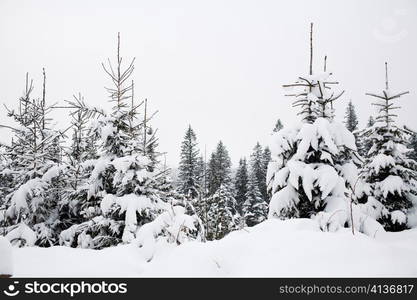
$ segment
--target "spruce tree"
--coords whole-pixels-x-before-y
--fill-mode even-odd
[[[385,62],[385,89],[380,93],[367,93],[367,95],[377,100],[373,104],[378,108],[378,115],[376,118],[376,123],[362,133],[362,138],[372,141],[372,145],[365,160],[362,172],[364,181],[369,185],[370,190],[367,194],[366,203],[373,216],[389,231],[399,231],[407,228],[407,215],[408,211],[412,206],[411,196],[417,194],[416,187],[414,183],[417,178],[417,166],[416,162],[408,157],[408,140],[412,132],[404,128],[398,127],[395,122],[397,115],[394,111],[401,108],[395,104],[397,100],[409,92],[402,92],[398,93],[394,92],[389,88],[387,64]]]
[[[207,217],[205,221],[207,225],[206,232],[208,239],[219,239],[232,230],[237,229],[240,222],[240,217],[237,204],[234,195],[233,183],[231,177],[231,161],[227,150],[223,143],[220,141],[217,146],[216,151],[212,153],[208,166],[208,187],[207,210]]]
[[[179,189],[181,193],[193,199],[197,198],[200,189],[199,182],[199,165],[198,167],[199,159],[199,151],[197,148],[196,136],[190,125],[186,131],[181,147],[180,161],[179,168],[179,175],[180,185]]]
[[[251,169],[249,177],[246,196],[246,200],[243,205],[243,217],[247,226],[253,226],[263,221],[267,218],[268,209],[268,205],[264,199],[258,187],[258,181],[256,176],[256,172],[252,169]]]
[[[267,174],[268,166],[271,161],[272,158],[270,149],[268,148],[270,147],[265,147],[263,151],[262,159],[263,163],[262,162],[263,167],[262,182],[263,182],[262,186],[263,190],[261,192],[263,196],[264,202],[265,200],[268,204],[269,203],[271,195],[268,193],[267,184]]]
[[[357,116],[355,110],[355,108],[351,100],[350,100],[346,108],[345,119],[345,124],[347,129],[351,132],[353,132],[357,130],[358,122]]]
[[[240,218],[237,212],[236,201],[231,190],[229,186],[221,184],[214,194],[213,194],[207,199],[209,208],[208,207],[207,227],[206,229],[207,239],[210,240],[220,239],[230,232],[239,228]]]
[[[89,203],[98,201],[100,210],[98,216],[94,211],[85,222],[72,226],[61,234],[62,243],[68,245],[76,244],[81,247],[89,247],[99,249],[104,247],[134,241],[140,229],[141,235],[148,230],[154,231],[155,242],[164,237],[170,242],[179,241],[171,235],[186,233],[194,236],[194,229],[198,230],[197,219],[180,226],[174,234],[172,224],[179,224],[187,210],[178,208],[170,190],[172,188],[166,175],[168,170],[160,165],[158,158],[160,154],[156,149],[157,144],[156,131],[152,129],[149,123],[154,114],[148,114],[147,99],[137,105],[133,93],[134,89],[133,82],[128,81],[134,70],[134,59],[123,68],[120,52],[120,36],[118,36],[116,64],[112,65],[110,61],[108,66],[102,66],[114,86],[105,89],[109,92],[110,101],[113,105],[110,113],[101,113],[91,130],[93,135],[97,140],[99,157],[92,162],[93,166],[87,181],[88,186],[87,199]],[[142,106],[143,110],[139,111]]]
[[[328,72],[325,59],[324,72],[313,74],[312,24],[311,23],[310,40],[310,59],[309,74],[299,77],[298,82],[283,86],[287,89],[298,89],[288,96],[296,97],[293,106],[299,108],[299,114],[303,122],[293,128],[286,128],[274,134],[274,140],[271,145],[272,159],[268,167],[268,175],[267,180],[272,197],[269,206],[269,217],[277,217],[282,219],[293,218],[308,218],[316,215],[324,230],[332,230],[349,223],[349,213],[346,208],[348,201],[346,197],[349,187],[353,186],[357,177],[356,154],[356,148],[354,136],[347,130],[343,124],[334,121],[334,101],[343,95],[343,92],[335,92],[332,86],[337,82],[329,77],[333,74]],[[337,216],[329,217],[337,210]]]
[[[235,176],[235,197],[237,204],[238,209],[240,214],[242,214],[243,210],[243,204],[245,203],[246,199],[246,195],[248,191],[248,174],[247,163],[245,158],[241,158],[239,161],[239,165]]]
[[[216,151],[212,153],[208,165],[208,191],[210,195],[214,194],[220,187],[221,185],[229,187],[231,184],[231,161],[227,150],[222,141],[217,144]]]
[[[257,185],[262,197],[265,201],[268,197],[267,193],[266,178],[267,166],[270,160],[270,152],[269,148],[263,149],[259,142],[255,146],[251,155],[249,164],[250,166],[251,172],[253,172],[256,179]]]
[[[14,134],[12,145],[8,149],[5,155],[11,160],[10,168],[13,174],[13,187],[5,198],[7,203],[7,223],[11,226],[7,229],[9,235],[13,236],[17,235],[16,244],[22,246],[26,243],[34,243],[40,246],[52,246],[58,242],[59,226],[58,209],[65,184],[63,180],[63,171],[64,167],[61,160],[62,147],[60,141],[61,133],[53,129],[49,115],[55,106],[46,103],[46,77],[45,70],[43,70],[43,82],[42,97],[34,100],[31,95],[33,88],[33,82],[26,74],[26,86],[24,94],[19,100],[18,109],[8,109],[8,114],[19,126],[12,129]],[[29,232],[33,237],[30,242],[20,238],[22,231]]]

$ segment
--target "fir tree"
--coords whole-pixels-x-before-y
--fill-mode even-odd
[[[125,69],[122,65],[122,59],[120,55],[120,36],[118,36],[117,57],[115,67],[109,62],[108,66],[102,66],[114,85],[107,89],[110,97],[110,102],[114,104],[110,113],[102,113],[92,128],[92,132],[97,139],[100,156],[93,161],[93,167],[87,181],[88,186],[87,197],[88,203],[98,201],[100,210],[98,216],[93,212],[85,222],[71,227],[61,234],[62,243],[68,245],[77,244],[81,247],[101,248],[122,243],[128,243],[137,237],[138,230],[147,224],[146,228],[152,228],[158,232],[158,239],[165,238],[173,242],[165,225],[169,227],[171,223],[177,224],[186,211],[182,209],[176,209],[170,190],[171,186],[166,176],[167,169],[160,166],[156,149],[157,142],[156,131],[150,126],[149,121],[153,116],[147,113],[147,99],[140,104],[136,104],[133,93],[134,85],[128,81],[134,70],[134,59],[129,63]],[[171,211],[179,211],[173,215],[163,213]],[[191,227],[183,232],[192,233]],[[144,109],[142,115],[139,111],[141,105]],[[148,230],[144,229],[139,232]]]
[[[362,172],[364,180],[370,186],[370,191],[367,195],[367,204],[369,209],[373,211],[372,214],[384,227],[387,231],[399,231],[407,228],[407,215],[408,211],[412,206],[411,195],[417,195],[414,183],[417,178],[417,163],[407,156],[409,151],[407,147],[409,137],[412,133],[407,129],[396,126],[394,118],[398,116],[393,111],[401,107],[395,105],[395,101],[409,92],[394,93],[389,87],[388,80],[387,63],[385,63],[386,72],[385,89],[380,93],[367,93],[367,95],[376,99],[375,105],[378,109],[378,115],[376,118],[376,123],[362,133],[362,138],[372,141],[372,145],[365,160]]]
[[[336,93],[331,87],[335,81],[330,78],[331,74],[326,69],[326,59],[323,73],[313,74],[312,63],[313,52],[312,41],[312,25],[311,23],[310,42],[310,66],[308,75],[299,77],[299,81],[294,84],[287,85],[283,87],[300,89],[290,95],[296,98],[293,105],[300,108],[299,114],[302,119],[302,123],[294,128],[286,128],[274,134],[274,141],[271,145],[272,155],[272,160],[268,167],[268,175],[267,180],[272,197],[269,206],[269,217],[277,217],[283,219],[295,217],[302,218],[316,216],[318,220],[326,220],[322,228],[326,230],[332,230],[349,222],[349,213],[346,209],[348,188],[354,185],[357,175],[357,168],[355,164],[356,148],[354,136],[340,123],[334,121],[334,113],[333,102],[342,96],[343,92]],[[340,213],[335,217],[330,218],[333,212],[340,209]]]
[[[267,186],[267,174],[268,166],[271,161],[272,158],[270,149],[268,148],[270,147],[265,147],[263,153],[262,159],[263,163],[262,162],[263,167],[262,182],[263,182],[262,186],[263,190],[261,192],[263,196],[263,198],[268,204],[270,199],[270,194],[268,193]]]
[[[267,216],[268,210],[268,205],[262,196],[261,192],[259,191],[257,179],[256,172],[252,169],[249,177],[246,196],[246,200],[243,205],[243,215],[245,222],[247,226],[253,226],[265,220]]]
[[[239,216],[237,212],[236,201],[233,196],[233,194],[229,186],[221,184],[214,194],[213,194],[207,199],[209,208],[208,209],[207,225],[206,232],[208,240],[220,239],[230,232],[234,230],[238,229],[238,224],[240,223]]]
[[[207,226],[206,231],[207,239],[219,239],[232,230],[237,229],[240,222],[240,218],[236,201],[234,197],[233,185],[231,177],[231,161],[227,150],[223,143],[220,141],[217,146],[216,150],[211,156],[208,166],[208,197],[206,201],[207,211],[207,218],[205,219]]]
[[[20,235],[13,231],[23,227],[35,237],[30,241],[40,246],[50,246],[57,243],[59,231],[58,209],[65,184],[62,175],[65,166],[60,165],[61,160],[60,156],[62,152],[60,141],[61,133],[53,129],[51,125],[51,120],[48,116],[53,109],[53,105],[48,105],[46,101],[46,74],[43,70],[43,82],[42,97],[38,99],[32,99],[31,94],[33,90],[33,83],[26,74],[26,86],[24,94],[19,100],[18,110],[8,109],[8,114],[20,127],[13,128],[14,136],[12,144],[5,155],[11,159],[10,168],[13,174],[13,187],[6,197],[7,207],[6,217],[10,226],[8,230],[10,235]],[[25,241],[18,238],[16,243],[24,245]]]
[[[250,157],[250,168],[254,174],[256,179],[257,185],[262,197],[265,201],[268,197],[267,195],[266,176],[267,166],[269,162],[270,158],[270,152],[268,148],[263,150],[261,145],[258,142],[253,149],[253,151]]]
[[[358,123],[357,116],[355,110],[355,108],[351,100],[350,100],[346,108],[345,119],[345,124],[347,129],[351,132],[353,132],[357,130]]]
[[[198,165],[199,161],[199,151],[197,148],[196,136],[190,125],[186,131],[181,147],[181,158],[179,168],[179,175],[180,185],[179,190],[185,195],[193,199],[197,197],[199,193],[200,188],[199,183]]]
[[[208,189],[209,195],[213,194],[219,189],[221,185],[226,186],[230,186],[231,182],[231,161],[227,150],[222,141],[220,141],[217,146],[216,151],[212,153],[211,157],[208,164]]]
[[[236,191],[235,197],[237,204],[238,209],[241,214],[242,214],[243,210],[243,204],[245,203],[246,199],[246,195],[248,191],[248,174],[247,163],[245,158],[243,158],[239,160],[239,164],[235,177],[235,193]]]

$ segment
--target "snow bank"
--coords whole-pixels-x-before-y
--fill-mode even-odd
[[[124,245],[101,250],[97,250],[74,248],[63,246],[58,246],[47,248],[34,247],[18,248],[14,248],[14,254],[15,276],[20,277],[135,277],[142,273],[145,262],[141,257],[137,248],[132,245]]]
[[[12,247],[9,241],[5,238],[1,236],[0,237],[0,275],[12,275],[13,273]]]
[[[143,250],[132,244],[99,250],[76,249],[65,247],[37,248],[14,248],[15,275],[20,276],[97,276],[180,277],[184,276],[203,277],[235,276],[240,277],[299,277],[303,276],[320,277],[413,277],[417,276],[417,228],[396,233],[386,233],[372,238],[360,233],[352,234],[349,229],[342,229],[335,233],[320,231],[318,223],[310,219],[292,219],[283,221],[276,219],[270,219],[256,226],[231,233],[221,240],[204,243],[198,242],[190,242],[177,246],[166,243],[159,244],[155,255],[151,261],[147,264]]]

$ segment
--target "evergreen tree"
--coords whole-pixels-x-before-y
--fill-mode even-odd
[[[236,201],[233,196],[233,194],[229,186],[221,184],[214,194],[211,195],[208,199],[208,212],[206,234],[208,240],[213,240],[222,238],[227,234],[232,231],[238,229],[238,224],[240,223],[239,216],[237,212]]]
[[[253,151],[250,157],[250,168],[254,174],[258,187],[263,199],[266,201],[267,197],[266,175],[266,169],[270,159],[270,152],[268,148],[263,150],[261,145],[258,142],[253,149]]]
[[[411,195],[416,195],[417,191],[414,183],[417,178],[417,163],[408,157],[408,138],[413,133],[404,128],[400,128],[396,126],[394,118],[398,116],[393,112],[400,107],[395,105],[395,101],[409,92],[395,93],[389,89],[388,80],[387,63],[385,63],[386,73],[385,89],[380,93],[367,93],[367,95],[377,99],[374,104],[378,109],[378,115],[376,118],[376,123],[362,133],[362,138],[372,141],[372,145],[365,160],[362,171],[364,180],[370,187],[370,192],[367,194],[366,201],[368,208],[372,211],[372,215],[389,231],[399,231],[407,228],[407,215],[408,211],[412,206]]]
[[[186,210],[178,208],[172,200],[171,186],[166,176],[167,170],[159,165],[158,157],[160,153],[156,151],[157,142],[156,133],[148,123],[152,116],[147,114],[147,99],[138,105],[134,102],[133,83],[128,83],[134,69],[134,60],[124,68],[120,54],[120,37],[118,36],[117,58],[116,65],[102,66],[114,85],[107,89],[110,97],[110,102],[114,104],[110,113],[102,113],[92,128],[92,133],[97,139],[99,150],[99,157],[93,161],[93,167],[87,181],[88,186],[87,197],[88,202],[98,202],[100,210],[98,216],[94,211],[85,222],[70,227],[61,234],[61,240],[63,244],[82,247],[101,248],[122,243],[130,243],[134,238],[142,239],[136,234],[143,234],[149,230],[154,232],[155,241],[164,238],[171,242],[178,240],[171,237],[173,224],[181,224],[180,220],[185,218]],[[188,222],[176,229],[176,234],[185,233],[194,235],[194,229],[198,230],[198,226],[190,226],[197,220],[193,218],[193,222]],[[138,109],[142,104],[144,109],[142,116]],[[173,215],[167,212],[177,212]]]
[[[256,176],[256,172],[252,169],[249,177],[246,196],[246,200],[243,205],[243,215],[245,222],[247,226],[253,226],[265,220],[267,216],[268,210],[268,204],[264,200],[260,191],[259,192],[258,184]]]
[[[350,100],[346,108],[345,119],[345,124],[347,129],[351,132],[353,132],[357,130],[358,122],[357,116],[355,110],[355,108],[351,100]]]
[[[209,195],[213,194],[219,189],[221,185],[226,186],[230,186],[231,182],[231,161],[227,150],[222,141],[220,141],[217,146],[216,151],[212,153],[211,157],[208,164],[208,189]]]
[[[324,73],[313,74],[312,63],[310,59],[310,69],[308,75],[299,77],[299,81],[294,84],[287,85],[283,87],[300,89],[290,95],[296,97],[293,106],[301,108],[299,114],[302,118],[302,123],[294,128],[286,128],[274,134],[274,141],[271,145],[272,155],[272,160],[268,167],[268,176],[267,180],[272,197],[269,206],[269,217],[277,217],[283,219],[296,217],[301,218],[316,216],[324,230],[332,230],[349,222],[349,213],[346,208],[348,188],[353,186],[357,177],[356,156],[356,148],[354,136],[340,123],[334,121],[334,115],[333,102],[339,98],[344,92],[336,93],[331,87],[334,82],[330,77],[332,73],[326,71],[326,64]],[[310,58],[312,57],[312,26],[311,24],[310,41]],[[340,211],[336,216],[330,217],[336,210]]]
[[[235,177],[235,193],[236,191],[235,197],[237,204],[238,209],[240,214],[242,214],[243,210],[243,204],[245,203],[246,199],[246,195],[248,191],[248,174],[247,163],[245,158],[243,158],[239,160],[239,164]]]
[[[179,190],[185,195],[194,199],[198,196],[200,188],[199,183],[199,165],[198,167],[199,159],[199,151],[197,148],[196,136],[190,125],[186,131],[181,147],[181,158],[179,166],[179,175],[180,185]]]
[[[51,246],[58,242],[59,227],[58,210],[59,204],[65,183],[62,176],[64,166],[60,165],[61,161],[60,155],[62,151],[60,141],[61,133],[53,129],[51,125],[51,120],[48,116],[54,107],[46,103],[46,78],[45,71],[43,71],[43,82],[42,97],[38,99],[32,99],[31,94],[33,90],[33,80],[29,81],[28,74],[26,76],[26,86],[24,95],[19,100],[18,110],[8,110],[8,114],[19,126],[13,129],[14,136],[12,144],[5,154],[10,160],[10,169],[13,175],[13,187],[5,198],[7,203],[7,210],[6,215],[8,226],[8,235],[16,237],[14,244],[22,245],[35,243],[40,246]],[[21,238],[22,227],[34,237],[29,241]]]
[[[240,217],[236,200],[234,197],[233,183],[231,177],[231,161],[227,150],[223,143],[220,141],[217,146],[216,151],[211,156],[208,166],[208,197],[206,201],[207,216],[205,219],[207,226],[206,231],[207,239],[219,239],[232,230],[237,229],[240,222]]]
[[[273,130],[274,133],[280,131],[282,128],[283,130],[283,125],[280,119],[278,119]]]
[[[265,200],[268,204],[269,203],[271,195],[268,193],[267,184],[267,174],[268,166],[271,161],[272,158],[270,149],[268,148],[270,147],[265,147],[263,153],[263,158],[262,156],[263,164],[263,171],[262,182],[263,182],[262,186],[263,190],[261,192],[263,196],[264,202]]]

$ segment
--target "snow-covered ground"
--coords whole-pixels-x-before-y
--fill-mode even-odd
[[[313,219],[293,219],[284,221],[276,220],[268,220],[254,227],[230,233],[222,240],[204,243],[190,242],[177,247],[170,245],[159,245],[151,261],[147,262],[150,249],[139,248],[134,244],[115,247],[102,250],[88,250],[63,247],[41,248],[34,247],[22,248],[15,248],[13,252],[14,275],[32,277],[38,276],[53,277],[138,277],[142,276],[153,277],[201,276],[274,277],[299,277],[303,276],[314,277],[369,277],[374,276],[378,277],[405,276],[417,277],[417,229],[409,230],[398,233],[376,233],[374,239],[359,233],[354,235],[346,228],[335,233],[321,232]]]

